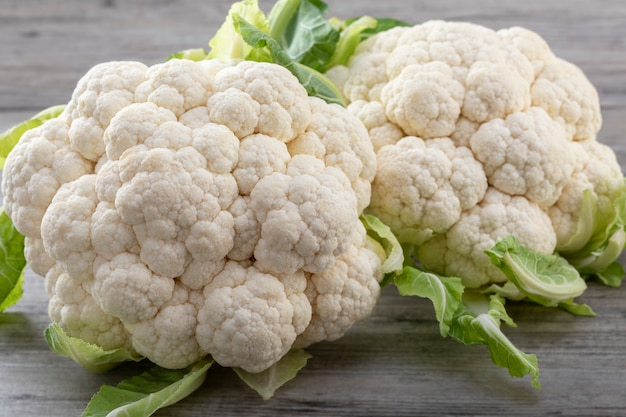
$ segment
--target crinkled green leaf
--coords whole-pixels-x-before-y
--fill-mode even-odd
[[[277,41],[290,57],[294,61],[316,70],[321,71],[334,55],[340,36],[333,26],[325,19],[324,14],[328,11],[328,7],[324,2],[317,0],[289,0],[277,2],[268,16],[270,27],[270,36]]]
[[[330,80],[322,74],[311,68],[294,61],[290,57],[275,39],[248,22],[241,16],[234,14],[233,19],[236,30],[249,45],[254,49],[266,50],[268,55],[271,57],[271,62],[282,66],[289,70],[299,81],[303,85],[310,96],[318,97],[330,103],[334,103],[345,106],[341,94]]]
[[[572,299],[582,294],[587,288],[585,281],[574,267],[567,262],[567,260],[555,254],[545,255],[533,252],[524,247],[511,235],[497,242],[495,246],[485,252],[490,258],[492,263],[502,271],[507,277],[529,299],[541,305],[549,307],[557,307],[559,303],[566,302],[571,305]]]
[[[404,261],[403,249],[390,228],[374,215],[361,215],[361,221],[366,229],[368,238],[374,243],[380,247],[381,259],[383,259],[382,271],[389,280],[394,274],[402,270]]]
[[[199,388],[205,380],[208,369],[213,364],[213,360],[203,360],[185,369],[174,370],[161,368],[157,366],[139,375],[119,383],[116,387],[105,385],[94,395],[84,411],[81,417],[147,417],[152,415],[157,411],[183,399]]]
[[[51,323],[44,331],[45,338],[49,346],[55,353],[73,360],[89,370],[95,372],[104,372],[114,368],[124,362],[131,361],[139,361],[144,358],[123,348],[111,350],[105,350],[98,346],[87,342],[81,339],[69,336],[63,330],[57,323]]]
[[[207,57],[210,59],[221,59],[227,61],[231,59],[239,59],[243,60],[247,58],[253,48],[244,40],[235,26],[233,17],[236,15],[245,20],[254,28],[264,34],[268,34],[270,29],[269,24],[265,15],[258,5],[258,0],[244,0],[232,4],[228,14],[225,20],[214,36],[209,42],[210,50]]]
[[[445,277],[429,272],[425,272],[413,267],[405,266],[403,273],[395,277],[394,282],[400,294],[409,296],[414,295],[430,299],[433,303],[437,318],[440,323],[440,331],[443,337],[449,336],[464,344],[482,344],[487,346],[493,363],[508,370],[510,375],[520,377],[531,374],[532,379],[531,384],[535,387],[541,387],[538,380],[539,372],[537,360],[535,356],[523,352],[512,343],[499,328],[502,322],[514,327],[515,323],[507,313],[504,307],[504,299],[493,293],[490,298],[476,291],[466,290],[460,278],[452,277]]]
[[[49,119],[53,119],[59,116],[63,111],[65,107],[64,105],[58,105],[46,109],[38,113],[31,118],[15,126],[0,134],[0,169],[4,168],[5,161],[8,155],[18,142],[22,135],[29,130],[39,126]]]
[[[263,399],[268,400],[273,396],[276,390],[295,377],[297,374],[306,364],[311,355],[302,349],[294,349],[289,352],[276,363],[267,369],[257,373],[251,373],[239,368],[232,368],[236,373],[246,384],[257,392]]]
[[[504,305],[504,299],[495,294],[488,298],[481,294],[474,292],[467,292],[462,303],[453,320],[450,329],[450,335],[459,342],[466,344],[482,344],[488,347],[492,362],[498,366],[507,369],[510,375],[515,377],[532,376],[531,385],[540,389],[538,360],[535,355],[525,353],[515,346],[505,335],[501,329],[501,321],[514,327],[514,322],[506,312]]]
[[[11,220],[4,210],[0,207],[0,313],[18,302],[23,293],[22,289],[24,270],[26,266],[26,260],[24,254],[24,236],[19,233],[15,228]]]
[[[432,273],[422,271],[413,267],[405,266],[400,274],[394,277],[394,283],[397,288],[400,295],[407,296],[418,296],[424,298],[428,298],[433,303],[436,317],[440,325],[440,331],[442,336],[447,336],[453,319],[460,305],[464,287],[460,278],[452,277],[442,277]]]

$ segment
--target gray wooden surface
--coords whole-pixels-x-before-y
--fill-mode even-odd
[[[519,327],[505,331],[523,350],[539,355],[542,390],[531,388],[528,378],[516,379],[491,364],[487,350],[481,346],[466,347],[440,337],[428,301],[399,297],[393,288],[386,288],[372,317],[351,330],[342,340],[321,344],[309,348],[314,357],[296,379],[281,389],[271,401],[263,401],[225,368],[212,368],[203,387],[181,403],[160,412],[158,416],[272,416],[283,415],[366,416],[427,416],[431,415],[504,416],[626,416],[626,286],[612,290],[592,283],[581,301],[590,304],[599,315],[594,318],[574,317],[564,312],[509,302],[509,310]],[[231,4],[225,0],[0,0],[0,132],[46,106],[66,102],[78,78],[91,66],[105,60],[136,59],[152,65],[165,59],[172,51],[205,45]],[[349,9],[358,5],[361,14],[397,17],[414,23],[433,18],[473,21],[496,29],[520,24],[543,34],[557,55],[579,64],[599,90],[604,118],[600,140],[613,146],[624,168],[626,157],[626,0],[441,0],[433,1],[385,0],[329,1],[334,14],[344,18],[355,14]],[[29,273],[22,302],[0,316],[0,416],[77,416],[102,383],[113,384],[143,369],[140,364],[97,376],[50,352],[41,335],[48,322],[42,279]],[[269,0],[260,3],[268,11]]]

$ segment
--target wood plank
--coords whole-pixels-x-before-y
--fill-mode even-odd
[[[587,319],[527,304],[508,303],[508,309],[519,326],[505,332],[522,350],[539,355],[542,390],[532,389],[527,378],[519,379],[492,365],[484,346],[467,347],[440,336],[428,301],[398,296],[393,288],[386,288],[372,317],[354,327],[343,339],[311,346],[313,357],[297,379],[287,384],[271,401],[263,401],[228,370],[215,366],[203,387],[184,401],[156,414],[160,416],[288,416],[292,415],[359,416],[504,416],[626,416],[626,288],[610,289],[593,283],[580,301],[590,304],[599,316]],[[0,96],[0,132],[47,106],[66,101],[79,77],[94,64],[108,60],[136,59],[152,64],[183,48],[204,46],[227,12],[230,1],[172,0],[3,0],[0,10]],[[518,24],[536,30],[545,37],[557,55],[577,63],[599,90],[605,122],[599,139],[615,149],[622,167],[626,167],[625,117],[626,113],[626,3],[622,0],[492,0],[419,2],[362,0],[358,3],[330,1],[333,14],[348,18],[357,3],[361,14],[389,16],[415,22],[436,18],[471,21],[497,29]],[[0,416],[78,416],[93,393],[104,383],[113,384],[146,368],[142,363],[97,376],[50,352],[41,335],[49,322],[42,279],[29,272],[23,300],[0,317]],[[272,1],[261,1],[267,11]]]

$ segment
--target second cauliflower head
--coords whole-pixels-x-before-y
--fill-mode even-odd
[[[602,123],[597,91],[577,66],[555,56],[543,38],[528,29],[516,27],[496,31],[476,24],[435,20],[410,27],[397,27],[374,35],[360,44],[347,65],[333,68],[327,73],[344,93],[350,112],[359,117],[368,129],[378,160],[378,171],[372,187],[372,201],[368,211],[388,224],[403,243],[415,247],[419,261],[427,268],[441,274],[460,276],[468,287],[478,287],[493,282],[505,282],[506,276],[490,263],[485,251],[502,238],[512,234],[530,250],[544,254],[581,249],[589,239],[588,230],[614,215],[613,203],[624,190],[624,181],[620,166],[612,150],[595,139]],[[594,220],[585,219],[583,191],[589,192],[598,209]]]
[[[288,70],[274,64],[250,62],[230,63],[176,59],[149,67],[139,62],[112,62],[96,65],[79,82],[63,114],[24,134],[6,162],[2,186],[6,211],[26,240],[26,257],[33,271],[45,277],[50,317],[69,334],[106,349],[127,348],[166,368],[183,368],[209,354],[220,364],[257,372],[270,367],[292,348],[337,338],[372,311],[380,291],[381,261],[358,217],[370,201],[370,185],[375,175],[376,157],[363,124],[343,108],[311,97]]]

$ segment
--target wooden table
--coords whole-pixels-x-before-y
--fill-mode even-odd
[[[386,288],[372,317],[358,325],[339,341],[315,345],[309,349],[314,357],[296,379],[283,387],[271,401],[264,401],[239,381],[230,370],[214,366],[204,386],[185,400],[156,414],[160,416],[275,416],[279,415],[370,416],[463,415],[468,416],[626,416],[626,288],[610,289],[593,283],[580,301],[590,304],[599,315],[594,318],[575,317],[565,312],[509,302],[509,310],[519,327],[505,331],[522,350],[539,355],[542,390],[531,388],[529,378],[517,379],[491,364],[487,350],[482,346],[467,347],[441,338],[428,301],[399,297],[393,288]],[[100,61],[134,59],[153,65],[180,49],[204,46],[231,5],[227,0],[1,0],[0,15],[0,131],[50,105],[66,102],[78,78],[90,67]],[[358,4],[362,14],[400,18],[415,23],[434,18],[471,21],[495,28],[523,25],[542,34],[558,55],[579,65],[599,90],[604,118],[600,140],[614,147],[624,168],[626,162],[626,0],[441,0],[435,1],[363,0],[331,2],[332,13],[344,18],[353,15],[350,4]],[[0,316],[0,416],[78,416],[90,398],[103,383],[112,384],[143,369],[139,364],[97,376],[50,352],[41,335],[48,322],[42,279],[29,272],[23,301]],[[262,1],[261,6],[268,11],[270,1]]]

